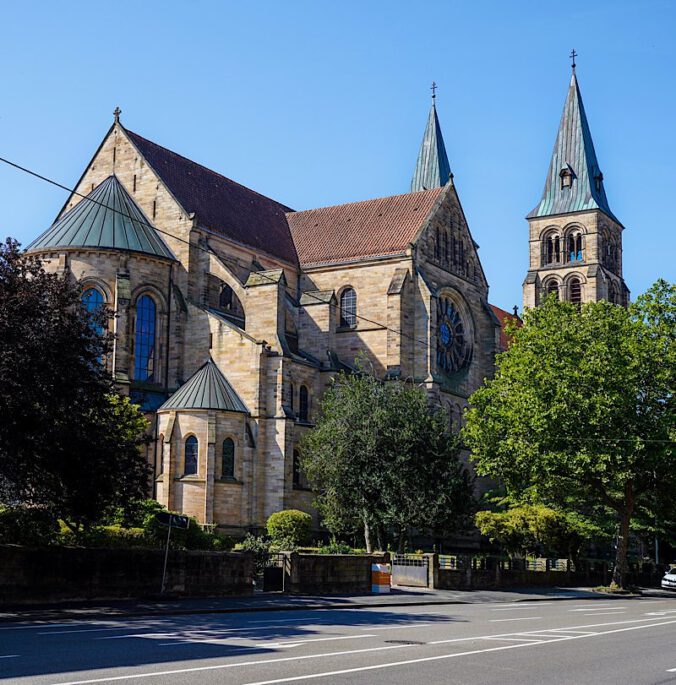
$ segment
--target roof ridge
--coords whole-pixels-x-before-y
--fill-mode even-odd
[[[240,187],[265,199],[275,203],[284,209],[290,212],[294,211],[292,208],[278,201],[228,177],[206,166],[149,139],[119,124],[125,132],[161,149],[170,154],[194,165],[199,167],[210,174]]]
[[[293,210],[289,213],[296,215],[299,215],[304,213],[329,209],[339,208],[362,204],[411,196],[412,195],[421,195],[435,193],[433,192],[439,193],[443,190],[444,186],[442,186],[424,190],[379,197],[349,202],[345,203],[341,203],[302,210]]]

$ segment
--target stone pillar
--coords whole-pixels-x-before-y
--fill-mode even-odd
[[[386,369],[389,376],[398,377],[407,374],[406,353],[411,341],[411,336],[406,337],[403,333],[407,323],[405,310],[406,300],[404,295],[408,279],[408,270],[404,268],[398,268],[395,272],[387,290],[387,346]]]
[[[428,580],[427,587],[433,589],[439,587],[439,555],[436,553],[427,553],[423,555],[427,560]]]
[[[208,418],[208,429],[206,459],[205,486],[204,519],[204,523],[208,524],[213,523],[215,480],[216,423],[215,413],[210,411]]]
[[[319,291],[305,291],[300,298],[301,307],[300,311],[298,332],[299,338],[299,347],[315,357],[321,361],[327,361],[327,353],[333,350],[334,346],[337,315],[337,301],[333,290]]]
[[[285,302],[286,280],[283,269],[270,271],[254,272],[250,274],[246,284],[247,294],[245,307],[246,317],[246,332],[258,340],[264,340],[274,352],[283,353],[285,346],[284,332],[285,328]]]

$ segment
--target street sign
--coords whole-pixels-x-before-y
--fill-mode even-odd
[[[174,514],[167,512],[158,512],[155,516],[158,523],[165,526],[178,529],[188,529],[189,525],[189,516]]]

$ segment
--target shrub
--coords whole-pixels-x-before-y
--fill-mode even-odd
[[[328,544],[322,546],[316,551],[321,554],[350,554],[354,553],[352,547],[348,544],[339,542],[335,540],[331,540]]]
[[[271,514],[267,521],[267,530],[269,534],[276,546],[284,544],[288,546],[292,549],[307,542],[309,537],[312,523],[312,518],[309,514],[296,510],[285,510]]]
[[[59,526],[56,518],[47,508],[19,506],[12,507],[0,505],[0,544],[14,544],[37,547],[53,544],[57,541],[59,534]]]
[[[162,511],[166,511],[165,507],[153,499],[145,499],[141,500],[136,500],[130,503],[125,507],[117,507],[110,518],[110,523],[114,525],[116,524],[128,528],[143,528],[150,518],[154,518],[155,514]]]
[[[235,545],[235,551],[251,552],[253,554],[257,573],[261,573],[267,564],[270,551],[270,543],[262,537],[256,537],[249,533],[242,542]]]

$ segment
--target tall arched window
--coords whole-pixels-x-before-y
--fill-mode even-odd
[[[232,309],[233,301],[233,290],[228,284],[224,284],[219,297],[219,307],[222,309],[228,310]]]
[[[156,305],[153,299],[147,295],[143,295],[137,300],[136,309],[135,344],[135,357],[134,380],[154,382],[156,380],[155,376],[156,338]]]
[[[96,288],[91,287],[84,291],[81,297],[81,300],[85,308],[89,314],[93,314],[100,310],[104,303],[104,298],[101,292]],[[96,331],[101,335],[103,332],[103,327],[97,323],[95,327]]]
[[[570,302],[574,304],[580,304],[582,300],[582,290],[581,283],[579,278],[574,278],[570,280],[569,284]]]
[[[231,438],[227,438],[223,441],[222,450],[222,467],[221,478],[234,478],[235,456],[235,446],[234,442]]]
[[[449,247],[448,232],[444,230],[443,235],[443,258],[446,263],[450,262],[449,261]]]
[[[299,391],[299,419],[302,421],[308,421],[308,416],[309,402],[308,391],[306,386],[302,385]]]
[[[545,261],[547,264],[556,263],[560,263],[561,259],[561,240],[558,235],[552,234],[546,239],[545,256]]]
[[[197,474],[198,468],[198,439],[194,436],[190,436],[185,440],[184,463],[184,475],[193,475]]]
[[[289,405],[292,412],[294,411],[295,407],[295,388],[293,383],[290,383],[289,388],[289,395],[290,393],[289,401]]]
[[[340,299],[340,325],[344,327],[352,327],[356,326],[357,320],[357,299],[355,290],[353,288],[349,287],[342,292]]]
[[[617,290],[614,283],[611,281],[609,285],[608,291],[609,295],[608,297],[608,301],[613,304],[618,304]]]
[[[559,287],[558,282],[554,280],[550,280],[547,284],[546,289],[546,293],[548,296],[553,294],[558,301],[559,297]]]

